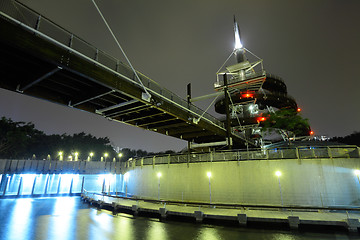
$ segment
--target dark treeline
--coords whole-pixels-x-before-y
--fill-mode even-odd
[[[355,132],[349,135],[342,137],[334,137],[330,139],[330,141],[342,143],[351,145],[355,145],[360,146],[360,132],[355,131]]]
[[[63,159],[66,160],[70,155],[72,159],[76,159],[76,152],[78,155],[78,159],[85,160],[93,153],[91,160],[94,161],[100,161],[101,157],[105,158],[105,153],[107,153],[106,161],[111,161],[115,158],[118,161],[125,161],[132,157],[140,157],[158,154],[167,154],[174,153],[174,151],[169,151],[157,153],[149,152],[141,150],[134,150],[127,148],[122,148],[118,154],[112,145],[111,147],[109,137],[99,138],[83,132],[71,135],[64,134],[60,135],[57,134],[47,135],[43,132],[36,129],[33,123],[16,122],[3,116],[0,121],[0,158],[7,159],[30,159],[34,157],[37,159],[47,159],[49,154],[52,159],[60,159],[60,151]],[[119,155],[121,152],[121,158]]]

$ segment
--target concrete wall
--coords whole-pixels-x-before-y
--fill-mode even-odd
[[[326,159],[292,159],[209,162],[170,164],[164,164],[128,167],[129,176],[127,182],[128,193],[147,198],[158,199],[158,180],[157,173],[161,172],[160,183],[160,198],[168,200],[202,201],[210,202],[209,179],[206,172],[211,172],[211,185],[212,203],[219,203],[281,205],[281,200],[279,182],[275,172],[281,171],[280,181],[284,205],[332,206],[347,205],[360,206],[360,187],[359,182],[353,171],[360,168],[360,158],[328,158]]]

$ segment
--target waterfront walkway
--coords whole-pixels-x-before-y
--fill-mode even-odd
[[[275,224],[294,229],[310,226],[346,229],[350,232],[358,232],[360,225],[359,221],[360,215],[359,209],[333,208],[321,209],[293,207],[277,207],[265,206],[259,207],[251,206],[217,205],[212,205],[204,203],[186,203],[149,200],[141,200],[90,193],[83,193],[82,199],[101,209],[111,210],[115,214],[118,212],[128,212],[134,215],[143,214],[156,214],[162,219],[173,217],[185,217],[192,218],[199,222],[210,220],[229,221],[237,221],[241,227],[253,224]]]

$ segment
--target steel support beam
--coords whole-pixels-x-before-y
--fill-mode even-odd
[[[17,91],[22,92],[23,92],[34,85],[49,77],[57,72],[63,68],[59,66],[58,67],[51,71],[47,73],[41,77],[34,81],[22,88]]]
[[[112,110],[116,108],[118,108],[132,104],[138,102],[137,100],[133,99],[134,100],[127,101],[122,103],[107,107],[108,108],[104,108],[102,109],[96,110],[96,113],[101,114],[106,111],[108,111]]]
[[[89,98],[87,99],[74,104],[68,106],[72,107],[83,104],[84,103],[89,101],[94,100],[96,99],[112,93],[116,91],[115,90],[111,90],[111,91],[95,96],[91,98]]]

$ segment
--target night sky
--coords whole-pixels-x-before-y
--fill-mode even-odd
[[[316,135],[343,136],[360,130],[360,81],[359,77],[360,63],[360,13],[360,0],[308,0],[302,1],[236,0],[181,0],[145,1],[123,0],[96,1],[135,68],[168,89],[185,98],[187,84],[192,83],[193,97],[213,93],[213,84],[217,78],[215,74],[234,48],[233,37],[233,15],[235,15],[240,26],[243,45],[264,60],[264,67],[268,72],[281,76],[287,85],[289,94],[296,99],[304,117],[308,118],[311,126]],[[152,151],[160,151],[170,149],[179,150],[185,147],[186,143],[180,140],[108,120],[96,115],[0,89],[0,115],[19,121],[33,122],[37,128],[48,134],[76,133],[83,131],[99,137],[108,136],[115,146]],[[102,50],[122,59],[121,53],[90,0],[22,0],[21,2]],[[208,106],[209,101],[197,103],[203,110]]]

